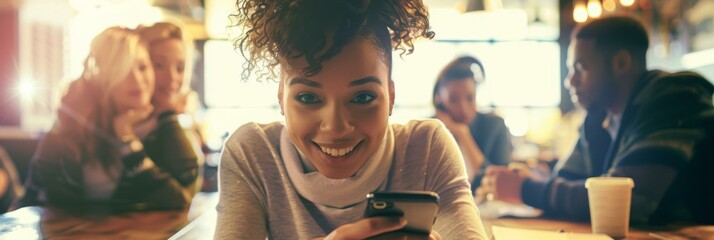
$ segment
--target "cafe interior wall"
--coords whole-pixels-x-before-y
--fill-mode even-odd
[[[76,79],[82,73],[82,63],[88,52],[92,38],[109,26],[135,27],[141,24],[147,25],[160,21],[171,21],[189,25],[194,29],[197,22],[196,18],[202,18],[200,10],[183,15],[175,11],[197,2],[192,0],[176,1],[157,1],[158,6],[149,0],[23,0],[19,7],[19,57],[18,89],[23,89],[21,103],[21,128],[26,131],[39,133],[48,130],[54,120],[54,114],[61,96],[68,83]],[[198,38],[205,37],[201,27],[197,32]],[[185,2],[187,4],[171,5],[167,3]],[[176,9],[161,8],[162,6],[171,7]]]
[[[639,19],[645,26],[650,34],[650,49],[648,53],[648,63],[650,68],[658,68],[672,71],[683,70],[693,70],[702,74],[710,80],[714,80],[714,1],[710,0],[605,0],[573,0],[573,4],[577,7],[590,11],[590,3],[603,3],[599,5],[602,9],[602,16],[613,15],[628,15]],[[612,7],[606,7],[607,2],[612,2]],[[573,15],[577,18],[577,10],[573,10]],[[593,18],[585,14],[584,18]]]
[[[225,32],[228,21],[225,16],[234,5],[234,0],[183,0],[179,1],[161,0],[114,0],[110,1],[66,0],[24,0],[20,8],[20,70],[19,80],[31,90],[30,96],[22,101],[22,129],[31,132],[41,132],[49,129],[54,119],[54,113],[59,99],[67,83],[75,79],[82,71],[81,63],[86,55],[91,38],[108,26],[117,25],[133,27],[139,24],[148,24],[177,16],[185,20],[201,23],[192,32],[196,33],[201,52],[217,45],[223,45],[221,49],[211,52],[224,52],[232,54],[227,36],[219,36],[221,31]],[[416,44],[436,48],[443,46],[458,46],[454,49],[472,46],[488,49],[492,45],[508,50],[507,41],[526,41],[537,47],[542,45],[549,49],[556,49],[558,13],[557,1],[527,0],[483,1],[448,0],[426,0],[434,16],[434,29],[440,33],[434,41],[421,41]],[[541,106],[497,106],[492,103],[484,107],[493,109],[505,117],[512,130],[522,137],[535,130],[545,133],[548,128],[536,127],[556,113],[558,97]],[[242,109],[265,114],[238,114],[229,106],[209,106],[206,116],[218,123],[208,125],[215,126],[218,137],[236,127],[236,122],[226,119],[244,119],[249,116],[265,120],[276,120],[279,116],[273,105],[273,100],[269,105]],[[432,110],[426,101],[415,103],[403,94],[397,110],[403,119],[430,116]],[[210,99],[204,99],[208,92],[210,78],[226,77],[224,72],[208,71],[194,79],[194,83],[203,85],[206,89],[199,92],[205,104]],[[483,22],[494,21],[509,24],[508,31],[495,31],[499,28]],[[442,57],[444,63],[459,54],[480,52],[456,50]],[[434,76],[423,79],[420,89],[430,89]],[[426,68],[431,69],[433,76],[442,64],[431,62]],[[554,69],[553,81],[555,92],[560,78]],[[468,22],[468,28],[459,27],[455,20]],[[403,69],[411,69],[408,58],[403,64]],[[209,66],[208,62],[218,60],[206,58],[201,64]],[[210,7],[226,3],[221,7]],[[437,19],[438,14],[442,16],[441,21]],[[496,67],[491,67],[489,71],[495,71]],[[491,85],[499,83],[494,79]],[[216,140],[216,145],[220,145],[220,140]],[[553,61],[559,61],[556,55]],[[410,78],[406,74],[402,79]]]
[[[228,20],[225,16],[234,5],[234,0],[103,0],[23,0],[20,9],[20,55],[19,80],[35,92],[22,100],[22,130],[40,133],[51,126],[55,109],[63,87],[78,76],[91,38],[104,28],[113,25],[134,26],[169,19],[190,22],[200,53],[221,52],[231,55],[229,36],[225,34]],[[417,47],[430,45],[434,48],[452,46],[497,46],[499,42],[530,41],[540,47],[557,41],[559,23],[564,21],[562,11],[572,11],[563,7],[563,1],[578,4],[578,0],[425,0],[430,8],[437,36],[435,40],[418,42]],[[713,47],[707,43],[714,43],[713,0],[634,0],[637,7],[629,8],[621,7],[611,13],[604,10],[603,14],[625,13],[643,18],[653,34],[653,50],[649,52],[650,65],[671,70],[684,69],[696,69],[714,80]],[[562,136],[553,133],[564,127],[570,131],[578,125],[561,120],[571,118],[577,123],[578,116],[561,116],[556,103],[551,106],[512,106],[486,105],[505,117],[518,141],[533,142],[540,146],[556,145],[557,139],[572,139],[572,135]],[[214,121],[216,136],[235,129],[236,122],[227,119],[243,119],[249,116],[231,106],[212,106],[206,96],[210,91],[212,79],[225,76],[223,72],[208,71],[195,77],[194,82],[206,88],[199,91],[205,103],[209,103],[207,119]],[[409,118],[430,115],[429,104],[404,101],[398,105],[399,115]],[[273,100],[264,105],[243,109],[249,112],[263,112],[261,120],[280,120]],[[499,18],[524,19],[520,22],[505,21],[495,25],[510,31],[501,31],[500,36],[488,35],[493,25],[478,23],[489,18],[498,21]],[[426,67],[434,70],[421,76],[435,75],[441,64],[432,63]],[[441,57],[448,59],[459,54],[480,52],[458,50]],[[202,59],[200,63],[208,68],[209,62],[220,60],[214,57]],[[419,88],[429,89],[433,78],[429,77]],[[553,83],[561,86],[563,76],[553,75]],[[533,156],[533,148],[528,146],[526,155]],[[556,57],[554,61],[563,62],[562,57]],[[557,101],[570,101],[559,96]],[[509,28],[501,27],[509,22]]]

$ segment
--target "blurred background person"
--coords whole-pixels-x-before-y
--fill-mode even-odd
[[[192,74],[193,58],[193,41],[192,37],[175,24],[167,22],[160,22],[149,26],[137,28],[142,40],[147,41],[149,54],[154,68],[155,86],[151,102],[155,107],[157,112],[173,112],[179,115],[181,125],[186,130],[186,134],[199,157],[199,167],[204,163],[203,153],[204,143],[202,129],[197,117],[197,113],[200,109],[201,105],[198,99],[198,94],[189,87]],[[201,186],[200,182],[197,186]]]
[[[88,211],[113,211],[159,209],[178,209],[188,206],[195,191],[194,185],[198,174],[197,156],[180,125],[173,111],[157,112],[151,102],[154,86],[154,72],[146,45],[136,31],[119,27],[109,27],[93,39],[90,52],[84,63],[85,70],[80,78],[72,82],[62,100],[55,125],[41,141],[31,163],[26,195],[14,207],[45,204],[69,210]]]
[[[10,157],[2,146],[0,146],[0,213],[6,212],[10,206],[12,202],[16,200],[16,198],[22,196],[24,190],[22,185],[18,177],[18,174],[14,164]]]
[[[511,141],[511,135],[502,118],[492,113],[479,112],[477,107],[476,98],[478,84],[485,80],[485,73],[482,63],[476,58],[469,56],[464,56],[455,59],[444,67],[438,77],[433,90],[433,102],[436,112],[436,117],[442,121],[455,138],[464,157],[467,173],[473,189],[480,185],[485,168],[492,165],[508,165],[513,147]]]
[[[714,140],[714,108],[712,104],[713,84],[699,74],[687,71],[672,73],[647,68],[646,53],[650,43],[646,30],[638,20],[630,17],[605,17],[583,24],[573,32],[567,60],[570,72],[566,80],[572,96],[587,112],[578,141],[569,157],[558,162],[552,176],[544,176],[535,171],[515,172],[505,167],[489,167],[483,180],[482,191],[494,194],[495,199],[513,203],[524,203],[543,210],[549,215],[577,219],[589,219],[588,193],[585,184],[586,178],[601,176],[628,177],[633,179],[635,186],[632,193],[630,220],[635,224],[664,224],[678,222],[714,223],[714,195],[710,194],[714,186],[711,170],[714,166],[714,152],[711,147]]]

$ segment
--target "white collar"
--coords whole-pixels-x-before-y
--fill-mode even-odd
[[[289,178],[297,192],[303,197],[312,202],[323,205],[335,208],[345,208],[359,203],[365,200],[367,194],[385,188],[388,173],[394,159],[394,151],[395,147],[394,136],[391,126],[388,126],[383,142],[377,150],[360,168],[354,176],[343,179],[332,179],[328,178],[316,171],[309,172],[311,164],[307,165],[308,159],[302,160],[295,146],[290,140],[287,128],[282,129],[280,140],[280,151],[288,173]]]

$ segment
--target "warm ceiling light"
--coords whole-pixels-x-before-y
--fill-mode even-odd
[[[611,12],[615,10],[616,8],[616,4],[615,0],[604,0],[602,4],[603,9],[609,12]]]
[[[575,7],[574,5],[573,18],[574,20],[579,23],[585,22],[588,18],[588,12],[584,3],[576,3]]]
[[[620,0],[621,5],[628,7],[632,6],[634,4],[635,0]]]
[[[589,0],[587,5],[587,9],[588,13],[591,18],[597,18],[601,16],[602,12],[602,7],[599,0]]]

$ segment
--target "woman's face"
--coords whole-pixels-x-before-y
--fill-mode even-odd
[[[443,86],[440,89],[437,96],[437,102],[441,103],[452,118],[456,121],[462,123],[470,123],[476,116],[477,111],[475,98],[476,96],[476,84],[472,78],[463,78],[465,79],[452,80],[448,82]]]
[[[306,66],[305,60],[289,62],[294,72],[283,71],[278,96],[291,140],[297,147],[313,164],[322,175],[334,179],[348,178],[355,174],[365,161],[372,156],[383,141],[394,101],[394,90],[388,75],[388,67],[379,49],[370,40],[356,39],[330,60],[323,62],[323,67],[319,74],[307,77],[299,70]]]
[[[173,38],[167,39],[151,44],[150,51],[150,55],[154,69],[156,82],[156,86],[153,98],[157,102],[168,102],[171,98],[173,96],[178,93],[182,86],[184,81],[184,73],[186,56],[185,52],[185,48],[181,40]]]
[[[148,52],[144,46],[140,46],[137,50],[136,58],[133,65],[125,78],[112,89],[110,95],[114,106],[119,112],[123,112],[133,108],[143,107],[150,104],[151,97],[154,89],[154,74]]]

